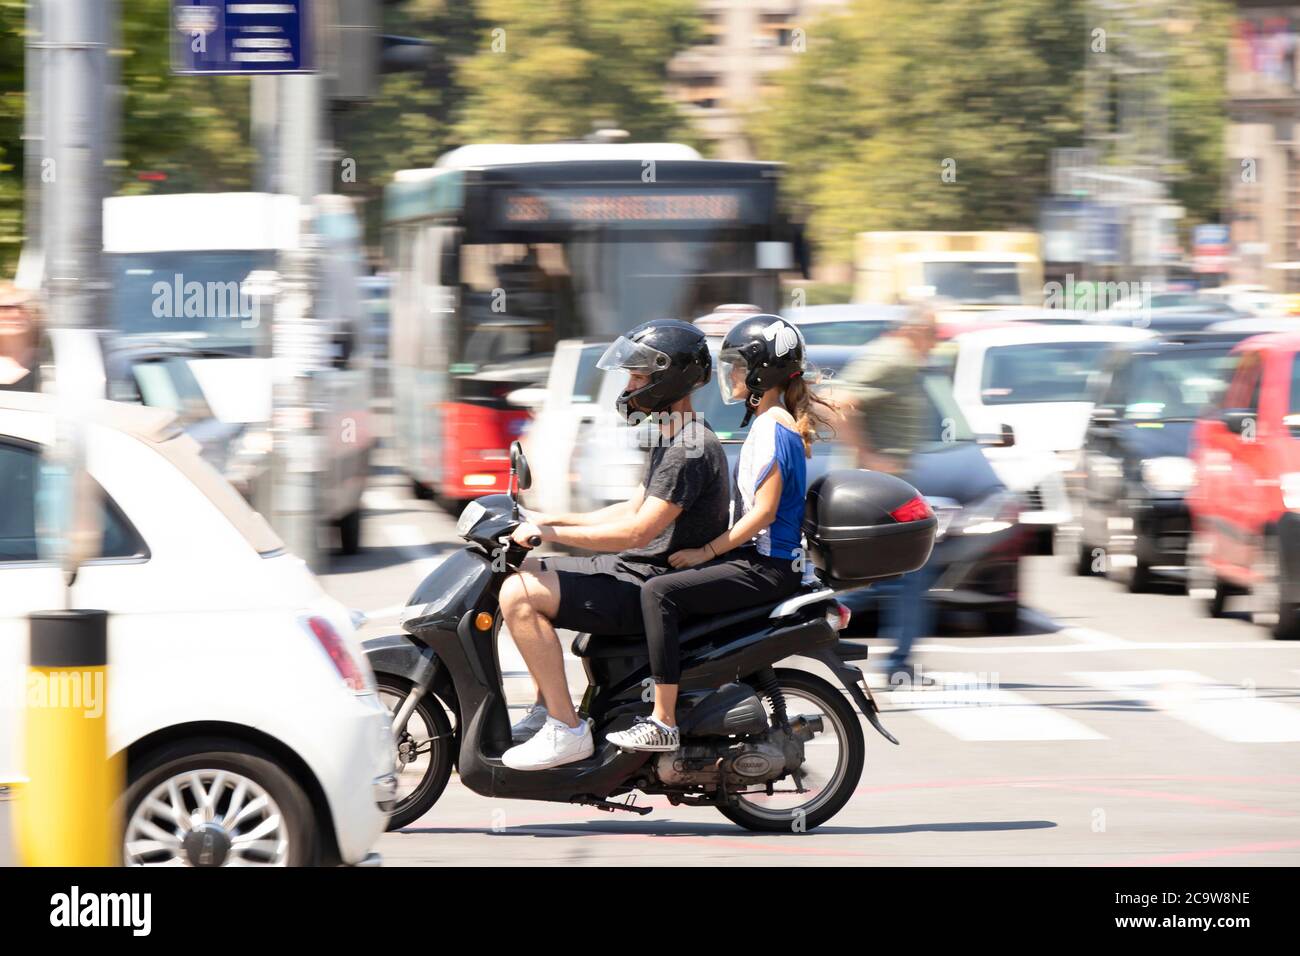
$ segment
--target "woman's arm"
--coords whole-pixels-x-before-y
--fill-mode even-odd
[[[705,546],[715,556],[719,556],[750,541],[757,534],[771,525],[777,515],[782,487],[782,476],[779,468],[774,461],[771,470],[757,490],[753,507],[729,529]]]

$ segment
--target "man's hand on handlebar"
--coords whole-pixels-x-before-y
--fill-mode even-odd
[[[539,545],[542,540],[542,533],[538,526],[530,522],[524,522],[519,525],[511,536],[512,541],[517,545],[526,549],[530,549]]]

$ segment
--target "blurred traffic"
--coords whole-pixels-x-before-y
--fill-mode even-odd
[[[7,202],[27,218],[4,250],[0,324],[0,798],[31,784],[32,692],[60,672],[34,649],[48,612],[107,611],[105,650],[108,686],[76,685],[87,708],[107,702],[107,754],[122,757],[122,812],[111,850],[78,861],[199,865],[372,863],[394,807],[459,766],[437,740],[464,734],[468,715],[414,700],[402,679],[375,679],[372,642],[398,633],[429,574],[472,537],[451,524],[483,496],[517,494],[524,509],[549,514],[596,511],[636,496],[659,432],[652,421],[631,425],[617,407],[628,376],[596,365],[619,336],[649,319],[682,319],[704,331],[715,362],[727,331],[750,315],[781,315],[800,329],[816,389],[839,413],[807,456],[808,484],[840,471],[889,471],[914,488],[937,523],[925,566],[866,586],[835,587],[822,567],[807,594],[835,591],[837,634],[871,646],[868,681],[896,711],[946,687],[933,639],[956,635],[998,654],[1074,628],[1080,642],[1115,647],[1049,604],[1066,592],[1073,617],[1107,585],[1134,621],[1171,606],[1258,625],[1241,643],[1300,639],[1300,287],[1292,172],[1223,170],[1291,149],[1258,114],[1260,90],[1295,106],[1300,84],[1293,55],[1265,64],[1262,36],[1296,37],[1286,15],[1226,3],[1150,18],[1121,3],[1109,41],[1165,79],[1146,87],[1113,60],[1081,60],[1095,3],[1030,13],[1053,24],[1045,55],[1072,49],[1067,74],[1032,74],[1036,110],[950,102],[946,79],[930,105],[874,51],[916,20],[915,59],[954,55],[941,17],[865,0],[779,4],[699,3],[663,15],[678,46],[633,36],[630,54],[658,84],[649,94],[613,75],[581,76],[555,118],[526,121],[552,91],[493,47],[493,25],[524,51],[544,31],[521,4],[482,5],[480,25],[418,3],[401,21],[446,29],[394,67],[381,4],[331,4],[318,25],[321,60],[249,77],[185,48],[183,24],[214,38],[202,3],[165,2],[123,42],[173,45],[170,82],[231,82],[240,132],[195,134],[189,172],[169,142],[139,151],[169,106],[132,63],[97,84],[42,63],[51,38],[103,53],[109,33],[100,13],[81,38],[49,3],[8,4],[30,20],[0,23],[30,59],[6,94],[25,94],[27,133],[0,125],[0,161],[23,159]],[[692,397],[736,474],[749,417],[711,385]],[[871,62],[880,71],[856,124],[833,91]],[[1200,680],[1188,666],[1137,671],[1158,690]],[[203,164],[235,141],[251,157],[238,175]],[[521,661],[510,661],[501,687],[515,709],[528,697]],[[29,836],[52,825],[35,810],[12,826]],[[1290,706],[1280,735],[1242,741],[1300,741]],[[87,159],[76,118],[99,116]],[[983,101],[1029,81],[1012,69]],[[193,109],[216,129],[230,117],[211,105]],[[893,138],[901,114],[923,148]],[[1189,71],[1209,47],[1223,70]],[[946,139],[941,116],[973,119]],[[42,179],[42,162],[57,158],[68,172]],[[979,62],[1003,63],[997,35]],[[997,5],[956,4],[982,18]]]

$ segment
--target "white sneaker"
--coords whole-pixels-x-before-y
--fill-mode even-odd
[[[579,724],[580,732],[575,733],[561,722],[552,717],[548,717],[536,734],[527,741],[506,751],[501,758],[504,766],[517,770],[543,770],[586,759],[594,754],[594,741],[589,724],[585,720]]]
[[[524,716],[511,727],[512,742],[518,744],[526,741],[536,734],[547,720],[548,712],[543,704],[535,703],[529,707]]]

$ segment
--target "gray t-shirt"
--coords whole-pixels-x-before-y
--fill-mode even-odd
[[[692,418],[671,440],[663,439],[651,451],[644,480],[645,494],[682,507],[681,515],[645,547],[624,552],[619,556],[625,560],[666,566],[668,557],[680,549],[702,547],[727,529],[730,497],[729,479],[725,454],[715,433],[702,419]]]

